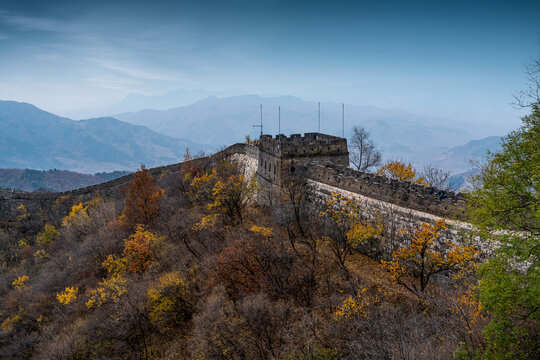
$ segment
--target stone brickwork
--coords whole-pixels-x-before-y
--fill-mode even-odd
[[[307,133],[303,136],[297,134],[293,134],[288,137],[281,135],[277,135],[273,137],[270,135],[262,135],[259,141],[259,160],[257,172],[260,183],[267,186],[273,185],[278,187],[288,182],[291,176],[295,176],[298,170],[302,167],[311,162],[318,163],[324,163],[329,162],[345,166],[349,165],[348,149],[346,139],[319,133]]]
[[[309,179],[345,190],[406,208],[442,217],[457,219],[464,219],[466,206],[466,200],[463,195],[405,181],[398,181],[374,174],[354,170],[348,167],[329,163],[324,164],[310,163],[305,166],[306,175]]]

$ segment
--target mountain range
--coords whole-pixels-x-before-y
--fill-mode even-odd
[[[122,113],[106,117],[78,121],[48,113],[30,104],[0,100],[0,168],[64,169],[87,173],[102,171],[125,170],[134,171],[142,163],[153,166],[181,161],[187,146],[192,151],[213,151],[222,146],[243,141],[245,136],[258,137],[260,129],[252,127],[260,123],[260,109],[261,103],[264,133],[276,134],[280,131],[285,134],[318,131],[317,103],[290,96],[263,97],[255,95],[245,95],[221,98],[209,97],[189,105],[163,110],[153,109]],[[459,174],[470,171],[470,160],[480,160],[488,150],[498,151],[500,137],[490,137],[478,140],[472,139],[467,130],[458,126],[443,126],[444,119],[413,114],[404,111],[345,104],[344,128],[342,128],[342,104],[325,102],[321,104],[320,131],[329,134],[350,136],[353,126],[362,127],[369,131],[376,146],[381,149],[385,160],[398,159],[412,162],[418,169],[428,164]]]
[[[270,97],[262,97],[255,95],[244,95],[224,98],[210,97],[187,106],[178,107],[167,110],[145,110],[112,115],[131,124],[146,126],[159,133],[180,138],[189,136],[192,141],[220,146],[240,141],[248,134],[253,138],[258,136],[259,129],[252,126],[260,123],[260,104],[262,106],[264,133],[273,134],[280,132],[285,134],[318,131],[318,102],[306,101],[293,96]],[[465,129],[441,125],[445,120],[408,113],[404,111],[346,104],[344,108],[345,121],[344,132],[346,137],[350,136],[353,125],[366,128],[386,159],[399,158],[424,164],[430,161],[429,156],[440,153],[472,139]],[[342,104],[324,101],[321,105],[321,132],[342,136]]]
[[[100,171],[127,170],[135,170],[143,163],[149,166],[154,166],[176,162],[182,159],[186,148],[197,151],[209,148],[191,141],[179,139],[156,133],[145,127],[132,125],[110,117],[98,118],[81,121],[76,121],[49,113],[29,104],[10,101],[0,101],[0,168],[22,168],[45,169],[57,168],[89,173]]]

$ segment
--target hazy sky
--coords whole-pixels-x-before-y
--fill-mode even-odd
[[[129,93],[159,94],[179,88],[212,90],[241,89],[247,93],[267,94],[272,93],[297,95],[307,99],[329,100],[390,108],[399,108],[418,113],[435,115],[454,120],[491,121],[495,124],[515,123],[520,114],[509,105],[512,93],[524,86],[523,65],[540,53],[540,1],[342,1],[288,1],[266,0],[190,1],[88,0],[50,1],[0,0],[0,98],[28,102],[57,113],[119,100]]]

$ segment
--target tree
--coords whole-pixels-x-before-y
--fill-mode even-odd
[[[397,160],[387,162],[377,170],[377,174],[393,179],[404,181],[408,181],[415,184],[428,185],[428,184],[424,178],[418,174],[416,169],[410,163],[406,164]]]
[[[359,204],[355,200],[346,198],[338,193],[332,193],[330,198],[326,199],[325,209],[320,215],[327,220],[326,233],[322,238],[323,242],[327,245],[333,255],[336,262],[342,269],[347,279],[349,279],[350,275],[346,265],[347,261],[354,250],[367,240],[379,237],[383,230],[381,225],[376,222],[372,223],[362,216]]]
[[[127,260],[128,270],[135,273],[144,271],[152,262],[154,258],[154,253],[153,249],[160,240],[156,235],[151,232],[146,230],[140,225],[136,227],[135,232],[126,239],[123,255]]]
[[[456,191],[457,187],[453,184],[450,181],[451,172],[440,169],[435,167],[429,164],[424,167],[422,175],[426,182],[429,186],[434,187],[441,190],[445,190]]]
[[[127,196],[124,209],[119,219],[120,224],[131,231],[138,225],[143,225],[147,226],[152,224],[154,220],[158,217],[159,213],[160,200],[164,193],[164,191],[154,185],[154,179],[149,175],[147,170],[143,164],[140,169],[129,183],[127,187]]]
[[[244,211],[248,203],[253,200],[257,185],[253,179],[246,179],[243,174],[236,174],[228,177],[226,180],[217,182],[212,190],[212,197],[214,202],[208,207],[218,214],[219,214],[225,218],[226,223],[233,225],[241,224],[243,220]]]
[[[380,151],[376,149],[375,145],[373,143],[369,138],[369,133],[362,126],[360,129],[354,126],[350,146],[350,160],[357,170],[363,171],[367,171],[371,168],[380,165],[382,160],[382,155]]]
[[[486,310],[491,312],[493,319],[483,332],[488,347],[481,351],[480,358],[515,359],[524,359],[533,358],[540,353],[540,339],[538,335],[538,322],[540,318],[540,268],[538,262],[540,255],[540,111],[538,103],[532,105],[532,113],[522,119],[523,125],[503,139],[501,152],[489,154],[487,163],[481,168],[481,173],[472,179],[472,189],[468,192],[470,208],[470,220],[477,227],[484,238],[496,241],[495,256],[489,259],[480,269],[480,297]]]
[[[439,220],[432,224],[424,222],[421,224],[420,228],[405,232],[409,241],[408,246],[399,249],[393,252],[391,260],[381,262],[389,271],[393,282],[398,283],[420,298],[424,297],[425,291],[433,275],[444,272],[456,272],[469,266],[476,255],[476,250],[471,246],[460,246],[450,241],[445,242],[445,248],[442,252],[437,250],[441,232],[448,229],[443,219]]]
[[[537,58],[532,60],[525,68],[525,73],[529,86],[524,90],[519,91],[518,93],[514,95],[514,102],[513,104],[519,108],[533,108],[534,105],[540,105],[540,57]]]

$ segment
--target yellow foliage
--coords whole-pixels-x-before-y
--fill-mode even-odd
[[[217,222],[219,218],[219,214],[210,214],[202,217],[202,219],[193,226],[193,230],[199,231],[205,229],[213,231],[216,229]]]
[[[102,265],[107,271],[109,276],[117,276],[123,274],[127,269],[127,258],[123,257],[115,257],[112,255],[108,255],[108,257],[103,261]]]
[[[273,230],[274,229],[261,226],[253,225],[250,229],[250,231],[263,237],[271,237],[272,235]]]
[[[43,246],[50,244],[53,241],[58,237],[59,233],[55,227],[56,226],[46,224],[43,231],[38,234],[37,239],[37,244]]]
[[[56,295],[58,301],[64,306],[69,304],[75,300],[76,300],[78,291],[78,288],[70,287],[66,287],[64,291],[56,294],[58,295]]]
[[[394,251],[390,261],[382,261],[383,266],[385,266],[389,272],[393,282],[401,284],[414,293],[423,293],[432,275],[444,271],[449,271],[456,272],[474,265],[472,262],[477,253],[476,249],[471,246],[459,246],[451,241],[445,242],[446,249],[439,251],[435,249],[436,242],[439,238],[441,231],[447,230],[447,226],[444,220],[439,220],[432,224],[423,222],[420,228],[412,231],[402,231],[403,234],[408,235],[410,242],[408,246]],[[409,274],[415,277],[419,280],[419,288],[414,282],[409,282],[406,278]]]
[[[217,171],[213,168],[212,171],[200,174],[194,177],[191,183],[191,189],[188,195],[193,202],[208,200],[210,198],[211,190],[213,187],[216,180],[217,175]]]
[[[391,161],[383,165],[378,169],[377,174],[390,178],[399,180],[404,181],[409,181],[413,183],[427,186],[428,184],[426,180],[422,177],[417,174],[417,172],[410,163],[406,164],[396,160],[397,161]]]
[[[16,208],[19,212],[18,219],[21,220],[28,218],[30,215],[27,210],[25,206],[26,205],[21,204]]]
[[[109,278],[105,279],[99,283],[99,287],[90,291],[90,297],[86,304],[87,308],[91,309],[95,306],[98,307],[106,303],[117,303],[122,295],[127,294],[126,285],[125,287],[126,282],[124,278],[120,275],[116,275]]]
[[[368,306],[381,302],[379,296],[370,294],[367,292],[367,288],[361,287],[355,296],[350,296],[343,301],[341,305],[337,307],[336,312],[335,310],[334,315],[337,320],[348,319],[353,319],[361,317],[365,317],[367,314]]]
[[[170,321],[182,321],[191,313],[191,306],[188,301],[189,292],[188,283],[182,278],[178,272],[174,271],[165,274],[160,277],[157,282],[150,287],[146,293],[151,304],[150,320],[155,323],[164,323]]]
[[[20,276],[13,281],[12,284],[15,288],[19,289],[25,286],[26,282],[29,278],[29,276],[25,275],[21,275],[23,276]]]
[[[82,220],[87,219],[88,219],[88,213],[87,215],[88,206],[83,205],[83,203],[80,203],[73,205],[70,213],[65,217],[64,218],[62,222],[62,226],[75,225],[76,225],[80,224]]]
[[[371,223],[363,219],[361,215],[361,210],[358,203],[352,199],[346,198],[339,193],[332,193],[330,197],[325,200],[326,202],[325,210],[320,213],[320,216],[329,216],[333,223],[341,227],[345,227],[348,229],[345,235],[350,246],[357,246],[364,241],[379,236],[383,230],[381,223]]]

